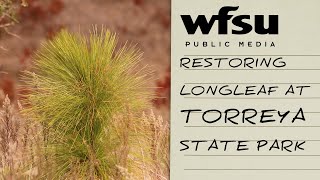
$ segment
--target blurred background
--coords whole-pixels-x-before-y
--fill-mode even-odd
[[[18,88],[19,80],[19,73],[24,70],[32,68],[32,58],[36,50],[40,47],[41,43],[54,37],[57,32],[64,28],[74,32],[87,32],[92,29],[92,25],[104,25],[107,29],[117,33],[120,43],[128,42],[137,45],[144,53],[142,64],[148,64],[155,72],[155,81],[151,84],[157,97],[152,102],[155,111],[160,114],[168,120],[169,104],[170,73],[170,0],[21,0],[0,0],[1,5],[0,30],[0,88],[13,100],[17,100],[20,98],[19,94],[27,93],[27,90]]]

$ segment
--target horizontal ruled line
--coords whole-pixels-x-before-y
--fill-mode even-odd
[[[218,99],[231,100],[246,99],[244,100],[251,99],[256,99],[258,100],[263,99],[261,100],[266,99],[285,99],[283,100],[290,99],[296,100],[299,99],[320,99],[320,97],[304,97],[298,98],[300,97],[292,98],[288,98],[278,97],[280,98],[275,97],[257,98],[246,97],[240,98],[241,97],[237,98],[238,97],[233,98],[229,97],[231,98],[221,97],[185,97],[183,98],[190,99]]]
[[[241,57],[246,56],[272,56],[272,57],[276,56],[291,57],[320,57],[320,55],[260,55],[262,54],[258,55],[211,55],[213,54],[209,55],[204,55],[206,54],[199,55],[193,54],[195,55],[182,55],[185,56],[223,56],[227,57],[238,56],[243,56]]]
[[[249,155],[202,155],[204,154],[196,155],[190,154],[186,154],[183,156],[190,157],[320,157],[320,155],[251,155],[253,154]]]
[[[319,85],[320,83],[305,83],[307,82],[303,83],[276,83],[278,82],[272,83],[267,83],[269,82],[264,83],[260,83],[256,82],[252,83],[218,83],[214,82],[210,83],[209,81],[209,83],[207,82],[203,83],[205,82],[202,83],[200,82],[192,82],[188,83],[183,83],[188,85],[201,84],[217,84],[222,85],[220,84],[226,85],[224,84],[237,85],[237,84],[241,85],[239,84],[243,85],[247,85],[252,84],[259,85],[268,84],[266,85],[275,84],[277,85],[280,84],[278,85],[282,84],[286,85],[290,84],[288,85],[304,84],[309,84],[313,85],[311,84]]]
[[[320,126],[185,126],[183,127],[190,128],[320,128]]]
[[[228,138],[228,141],[243,141],[254,142],[261,141],[261,139],[259,140],[245,140],[241,139],[243,140],[237,140],[233,139],[229,140]],[[292,141],[299,141],[314,142],[320,142],[320,140],[310,139],[312,140],[303,140],[299,139],[301,140],[296,140],[292,139]],[[204,141],[215,141],[213,140],[218,141],[225,141],[227,140],[211,139],[212,140],[208,139],[201,139]],[[264,140],[267,141],[275,141],[275,139],[273,140]],[[286,139],[277,139],[279,141],[284,140]],[[194,140],[187,139],[185,140],[192,141]]]
[[[218,112],[214,111],[212,112],[208,112],[208,114],[215,114],[220,113],[218,114],[222,113],[220,114],[225,114],[225,112]],[[305,114],[320,114],[320,112],[302,112]],[[198,114],[202,114],[205,112],[200,112],[196,111],[192,113]],[[268,113],[272,114],[276,114],[279,112],[269,112]],[[300,112],[298,112],[290,112],[290,114],[296,114]],[[245,112],[251,114],[256,113],[254,112]],[[262,112],[257,112],[257,114],[262,114]],[[230,113],[238,113],[236,112],[227,112]],[[280,112],[282,114],[287,113],[285,112]]]
[[[264,71],[316,71],[320,70],[320,69],[211,69],[207,68],[209,69],[199,68],[193,68],[191,69],[183,69],[186,70],[207,70],[222,71],[261,71],[259,70]]]
[[[320,171],[320,169],[183,169],[186,171]]]

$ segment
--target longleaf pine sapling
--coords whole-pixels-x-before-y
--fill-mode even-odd
[[[151,78],[149,68],[140,65],[141,54],[135,46],[125,45],[116,49],[117,37],[105,29],[100,32],[95,27],[88,38],[81,33],[71,33],[65,30],[61,31],[54,39],[44,44],[36,54],[34,62],[34,69],[25,73],[23,77],[31,93],[26,96],[26,113],[46,127],[47,144],[44,150],[50,162],[49,164],[53,166],[44,178],[49,177],[56,179],[66,178],[72,176],[76,179],[109,179],[116,174],[117,158],[112,152],[117,148],[119,139],[115,142],[109,139],[115,131],[108,125],[115,113],[120,113],[129,107],[131,112],[139,112],[145,108],[152,96],[147,87],[147,82]]]

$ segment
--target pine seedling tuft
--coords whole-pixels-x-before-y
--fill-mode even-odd
[[[110,124],[113,117],[129,108],[131,112],[138,112],[145,108],[151,98],[151,94],[147,87],[147,83],[150,79],[150,72],[147,67],[140,64],[141,54],[135,46],[127,46],[117,47],[117,36],[106,30],[98,31],[95,27],[88,38],[80,33],[71,33],[65,30],[61,31],[55,38],[44,44],[40,50],[36,53],[33,70],[25,72],[23,78],[30,93],[26,95],[24,103],[25,108],[24,113],[41,123],[44,128],[44,137],[46,145],[43,151],[50,166],[44,177],[58,179],[71,177],[77,179],[109,179],[117,173],[117,162],[119,157],[112,153],[121,145],[121,139],[113,140],[112,137],[117,137],[116,132]]]

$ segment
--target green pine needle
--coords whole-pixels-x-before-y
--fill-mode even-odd
[[[32,92],[26,96],[26,105],[25,113],[35,119],[48,128],[46,148],[44,150],[52,161],[51,173],[46,174],[58,179],[77,174],[79,179],[97,178],[102,179],[109,179],[115,172],[117,157],[111,154],[119,145],[121,140],[112,140],[114,131],[108,126],[112,117],[129,107],[132,112],[140,110],[146,106],[151,97],[150,93],[147,89],[147,82],[151,72],[145,67],[141,68],[140,62],[141,54],[136,47],[123,46],[116,50],[117,40],[116,36],[108,31],[102,30],[99,34],[95,27],[89,38],[79,34],[74,34],[64,30],[57,35],[53,40],[45,43],[36,55],[33,72],[27,71],[23,77],[27,87]]]

